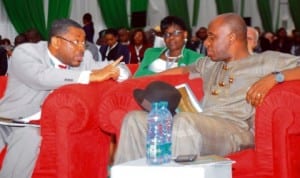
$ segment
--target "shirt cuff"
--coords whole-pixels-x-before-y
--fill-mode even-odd
[[[81,84],[89,84],[91,71],[82,71],[80,74],[79,78],[77,82]]]

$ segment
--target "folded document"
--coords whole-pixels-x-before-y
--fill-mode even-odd
[[[176,108],[180,111],[178,112],[201,112],[203,111],[200,104],[195,95],[191,89],[188,84],[184,83],[176,86],[175,87],[181,94],[181,99],[178,107]]]

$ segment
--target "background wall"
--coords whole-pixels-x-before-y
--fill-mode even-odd
[[[70,14],[70,18],[71,18],[82,24],[82,15],[87,12],[89,12],[92,14],[95,28],[95,31],[98,32],[106,27],[102,18],[99,6],[97,0],[90,0],[86,1],[80,0],[72,0],[72,5]],[[294,28],[292,20],[290,16],[288,5],[288,0],[272,0],[272,12],[274,19],[274,26],[278,20],[279,27],[284,26],[290,31]],[[161,19],[167,15],[168,15],[167,8],[164,0],[149,0],[147,15],[147,24],[146,29],[159,25]],[[242,12],[241,6],[242,0],[234,0],[234,11],[240,14],[243,12],[243,16],[251,18],[252,26],[257,26],[262,27],[261,22],[259,14],[257,9],[257,5],[256,0],[244,0],[244,8]],[[207,26],[210,20],[215,17],[217,13],[215,1],[211,0],[200,0],[200,8],[198,20],[197,25],[193,27],[193,31],[194,31],[201,26]],[[13,42],[15,37],[17,34],[15,30],[7,16],[1,0],[0,1],[0,35],[4,38],[9,38]],[[188,0],[188,7],[192,13],[193,4],[194,0]],[[48,4],[48,0],[44,0],[45,11],[47,15]],[[275,18],[277,13],[279,10],[279,19]],[[128,7],[130,7],[130,0],[127,0]],[[129,21],[130,23],[130,14],[128,14]],[[97,38],[97,32],[94,37]],[[192,17],[192,14],[189,15]]]

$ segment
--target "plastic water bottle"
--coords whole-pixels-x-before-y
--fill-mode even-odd
[[[161,102],[156,102],[152,103],[152,108],[148,115],[148,126],[146,146],[147,154],[146,152],[147,162],[149,164],[158,164],[167,163],[171,161],[172,155],[172,124],[173,120],[172,115],[168,109],[168,102],[164,101],[159,101]]]
[[[167,163],[171,161],[172,157],[172,132],[173,118],[171,113],[168,108],[168,102],[166,101],[161,101],[160,104],[160,109],[162,113],[163,123],[163,132],[164,136],[163,137],[164,141],[163,142],[163,146],[164,162]]]
[[[149,112],[147,120],[147,128],[146,149],[146,157],[147,163],[153,165],[157,165],[161,164],[165,162],[163,148],[164,137],[163,130],[164,121],[163,118],[162,113],[159,107],[159,103],[155,101],[152,105],[151,111]]]

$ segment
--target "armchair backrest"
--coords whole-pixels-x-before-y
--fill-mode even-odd
[[[132,74],[133,76],[139,66],[139,64],[127,64],[127,68],[128,67]]]

